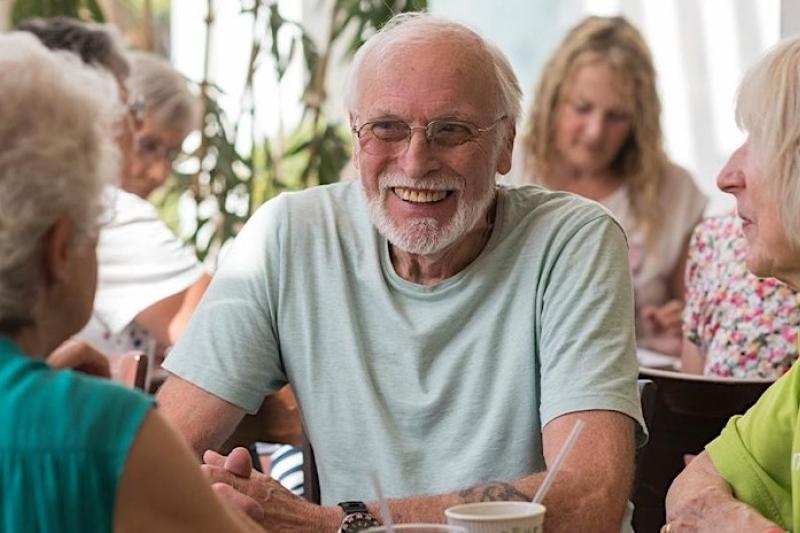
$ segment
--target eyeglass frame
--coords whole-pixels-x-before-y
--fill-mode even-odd
[[[461,146],[477,138],[482,134],[495,128],[499,122],[509,118],[509,115],[505,114],[496,119],[488,126],[482,128],[473,123],[468,121],[449,119],[438,119],[430,121],[425,126],[414,126],[402,120],[385,118],[365,122],[359,126],[351,125],[351,131],[361,143],[362,133],[365,127],[381,123],[399,123],[405,125],[408,129],[408,133],[404,139],[399,139],[395,141],[384,140],[377,136],[370,130],[371,135],[380,143],[388,147],[396,143],[406,142],[405,149],[407,149],[415,130],[420,130],[425,132],[425,136],[426,142],[438,148],[449,149]],[[470,135],[472,136],[457,144],[451,145],[442,145],[435,142],[431,132],[433,126],[441,123],[448,123],[466,127],[470,132],[475,131]]]
[[[141,132],[137,131],[133,137],[133,146],[138,156],[149,162],[166,160],[171,164],[181,155],[181,147],[173,148],[168,148],[161,139],[158,139],[148,135],[145,135]],[[148,144],[152,145],[152,148],[147,146]]]

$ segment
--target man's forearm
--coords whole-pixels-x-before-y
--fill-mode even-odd
[[[616,490],[570,472],[560,472],[544,501],[547,508],[546,520],[548,532],[588,530],[618,532],[624,511],[628,490]],[[456,492],[434,496],[416,497],[393,500],[389,502],[393,520],[397,523],[422,522],[431,523],[443,522],[445,509],[458,504],[491,501],[530,501],[544,478],[545,473],[539,473],[511,482],[492,482]],[[381,516],[377,501],[367,505],[375,516]]]
[[[171,427],[183,437],[199,457],[207,449],[217,449],[232,433],[244,415],[243,410],[209,393],[174,375],[170,375],[157,394],[159,410]]]
[[[624,414],[606,411],[582,411],[561,416],[549,422],[542,431],[546,462],[551,465],[578,419],[585,421],[584,433],[592,437],[579,439],[561,468],[543,502],[547,509],[545,520],[548,532],[589,530],[618,532],[624,515],[633,475],[634,443],[634,422]],[[389,502],[392,514],[398,522],[440,522],[444,520],[444,510],[453,505],[483,501],[531,500],[544,479],[545,472],[530,475],[514,481],[489,483],[445,495],[400,499]],[[377,512],[377,505],[373,505],[370,510]]]
[[[448,508],[459,504],[486,501],[524,501],[533,498],[516,487],[514,483],[494,482],[456,492],[446,494],[431,496],[414,497],[392,500],[389,503],[393,521],[400,523],[418,522],[429,523],[439,523],[445,520],[444,511]],[[380,509],[377,502],[373,502],[367,505],[374,516],[380,516]],[[522,483],[522,479],[516,483]]]

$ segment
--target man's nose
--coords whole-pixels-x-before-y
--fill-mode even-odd
[[[410,178],[421,178],[433,171],[441,169],[441,163],[437,155],[437,147],[433,143],[428,141],[425,130],[414,128],[411,132],[406,149],[398,158],[398,165],[403,173]]]

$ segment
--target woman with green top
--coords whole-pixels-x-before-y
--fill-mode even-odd
[[[661,532],[674,533],[685,531],[800,531],[800,371],[796,365],[773,385],[745,415],[733,417],[722,431],[673,483],[667,498],[667,522]],[[748,248],[746,262],[748,269],[758,276],[778,278],[795,288],[800,288],[800,38],[782,42],[753,67],[741,84],[737,105],[737,121],[748,134],[746,142],[734,152],[718,177],[718,188],[735,196]]]
[[[96,245],[99,220],[104,209],[106,178],[117,174],[119,159],[112,127],[118,127],[119,103],[117,85],[111,76],[83,65],[75,54],[49,52],[31,34],[13,33],[0,35],[0,421],[0,531],[255,531],[258,527],[237,511],[223,505],[208,485],[186,445],[169,428],[148,397],[106,381],[51,367],[46,362],[47,355],[84,325],[91,312],[96,283]],[[53,365],[108,371],[96,361],[56,357]]]

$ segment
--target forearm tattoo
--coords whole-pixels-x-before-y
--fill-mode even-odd
[[[509,483],[499,482],[494,482],[487,484],[465,489],[459,492],[459,496],[464,503],[468,503],[494,501],[530,501],[532,497],[525,494]]]

